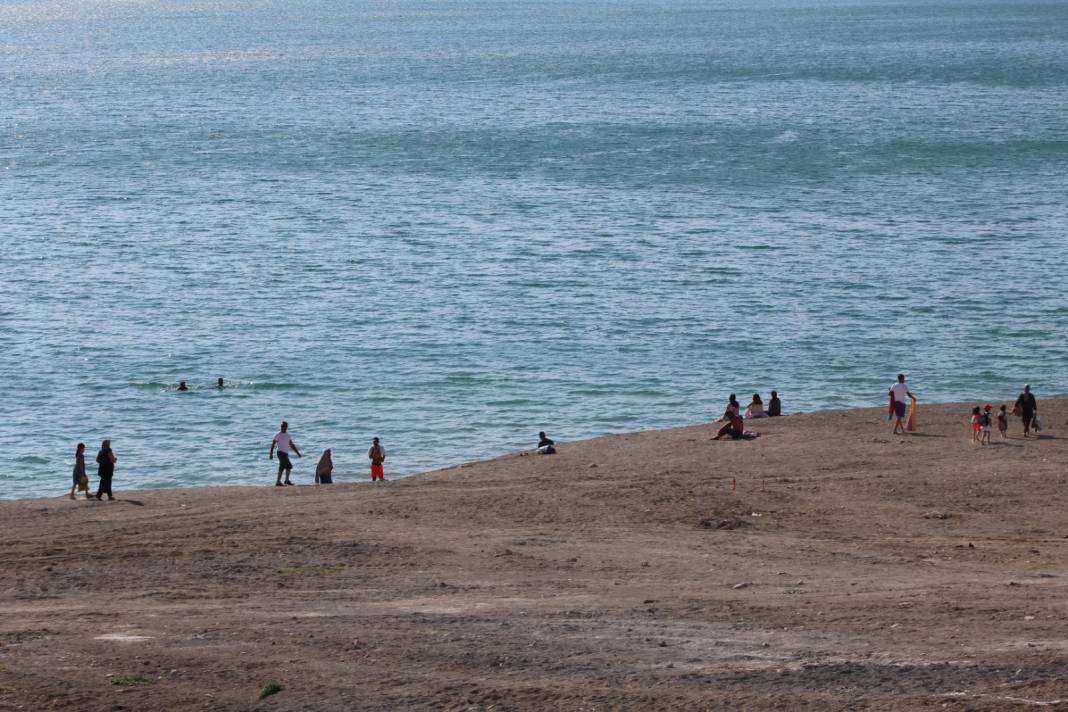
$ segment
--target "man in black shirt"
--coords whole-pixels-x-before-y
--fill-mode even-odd
[[[1029,433],[1033,425],[1037,434],[1038,429],[1034,422],[1037,416],[1037,403],[1035,397],[1031,392],[1031,388],[1028,383],[1024,388],[1023,392],[1017,398],[1014,408],[1014,413],[1018,411],[1023,421],[1024,437],[1029,437]]]
[[[538,454],[555,454],[554,441],[548,438],[545,432],[541,431],[539,434],[539,440],[537,450]]]
[[[771,396],[768,403],[767,414],[772,417],[777,416],[781,416],[781,402],[775,390],[771,390]]]

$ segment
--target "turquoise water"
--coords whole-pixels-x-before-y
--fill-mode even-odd
[[[176,0],[0,3],[0,379],[2,394],[0,497],[58,494],[67,489],[74,444],[112,438],[119,459],[116,488],[274,482],[266,449],[280,419],[287,419],[305,456],[295,476],[307,483],[320,449],[332,446],[340,480],[366,476],[364,452],[376,434],[391,452],[388,473],[408,473],[532,446],[541,428],[559,440],[695,422],[718,414],[727,393],[779,390],[789,411],[880,404],[895,372],[905,370],[922,401],[1008,398],[1029,380],[1041,398],[1068,393],[1066,266],[1068,262],[1068,2],[904,2],[712,1],[423,2]],[[234,386],[219,392],[206,387],[221,375]],[[195,390],[174,392],[182,378]]]

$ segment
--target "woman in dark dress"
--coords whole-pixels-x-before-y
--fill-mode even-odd
[[[114,499],[112,492],[112,479],[114,472],[114,466],[117,460],[111,448],[110,440],[104,440],[96,458],[99,480],[98,490],[95,496],[97,500],[101,500],[103,494],[107,494],[109,501]]]
[[[85,447],[84,443],[78,443],[76,450],[72,487],[69,495],[70,499],[76,499],[75,493],[77,489],[81,489],[86,492],[86,498],[89,499],[89,490],[86,478],[85,454]]]

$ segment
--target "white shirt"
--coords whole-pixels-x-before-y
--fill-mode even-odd
[[[909,389],[906,383],[895,382],[891,387],[890,390],[894,395],[895,401],[907,402]]]
[[[289,433],[281,431],[275,435],[273,440],[276,445],[279,452],[288,453],[292,439]]]

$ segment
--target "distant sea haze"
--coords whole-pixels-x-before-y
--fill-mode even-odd
[[[786,412],[885,404],[886,389],[901,370],[920,401],[1008,402],[1029,381],[1040,399],[1068,393],[1068,301],[1063,294],[1068,253],[1068,3],[969,1],[891,4],[831,2],[696,3],[670,0],[466,3],[325,1],[81,3],[46,1],[0,6],[0,286],[0,380],[2,396],[0,498],[63,495],[70,486],[76,443],[87,443],[90,465],[102,439],[111,438],[118,459],[114,489],[274,482],[270,440],[284,418],[305,458],[295,460],[294,481],[310,483],[320,451],[333,448],[336,481],[368,478],[366,450],[377,435],[388,450],[387,478],[534,446],[540,429],[559,443],[605,433],[680,425],[719,417],[728,394],[779,391]]]

